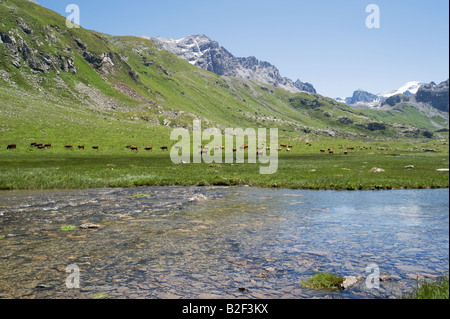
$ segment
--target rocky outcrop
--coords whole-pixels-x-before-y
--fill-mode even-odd
[[[433,82],[421,86],[415,96],[415,100],[419,103],[423,103],[431,106],[437,109],[445,112],[449,112],[449,79],[437,85]]]
[[[53,55],[48,52],[43,52],[29,44],[35,41],[34,37],[27,38],[35,33],[22,18],[18,18],[16,21],[18,29],[12,29],[7,32],[0,30],[0,36],[1,42],[6,50],[8,59],[12,65],[19,69],[24,66],[27,66],[36,72],[45,73],[51,70],[55,70],[58,74],[60,71],[76,73],[75,60],[72,56]],[[44,28],[45,39],[52,39],[56,42],[56,38],[50,29],[51,28]]]
[[[372,122],[370,123],[368,123],[367,128],[368,129],[371,131],[377,131],[384,130],[386,129],[386,125],[384,123]]]
[[[399,103],[404,102],[409,102],[411,99],[411,95],[401,94],[397,94],[386,99],[386,101],[382,104],[385,105],[394,106]]]
[[[214,41],[204,35],[196,35],[177,40],[158,37],[151,38],[152,41],[160,45],[165,49],[177,55],[192,64],[221,76],[249,79],[285,89],[294,93],[302,91],[312,93],[317,93],[312,85],[298,80],[294,82],[290,79],[281,76],[279,70],[274,66],[268,62],[260,61],[254,57],[234,57],[231,53]]]

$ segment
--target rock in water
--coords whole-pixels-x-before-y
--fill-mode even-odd
[[[88,223],[80,225],[80,228],[83,229],[99,229],[103,226],[100,225]]]
[[[353,286],[359,282],[360,280],[361,282],[362,277],[347,276],[343,278],[345,279],[341,285],[341,289],[344,290],[345,290]]]
[[[208,200],[208,199],[205,195],[201,194],[199,194],[193,197],[188,200],[190,202],[204,202]]]

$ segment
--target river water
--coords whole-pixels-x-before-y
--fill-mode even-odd
[[[0,191],[0,298],[92,298],[99,295],[109,298],[183,298],[285,298],[294,299],[317,298],[394,298],[411,291],[417,284],[417,278],[433,279],[449,271],[449,189],[369,191],[315,191],[253,188],[249,187],[147,187],[127,189],[122,188],[61,191]],[[300,283],[319,271],[330,272],[342,276],[362,276],[359,283],[344,291],[321,291],[303,288]],[[378,270],[384,280],[374,287],[368,279],[376,275]],[[99,225],[100,229],[82,229],[78,226],[88,223]],[[77,226],[72,230],[61,230],[66,225]],[[67,287],[66,279],[71,278]]]

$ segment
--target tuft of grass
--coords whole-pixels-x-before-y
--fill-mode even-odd
[[[65,225],[61,227],[60,230],[63,231],[72,231],[76,229],[77,227],[73,225]]]
[[[90,297],[93,299],[105,299],[109,297],[109,294],[107,293],[98,293],[94,294]]]
[[[145,194],[137,194],[129,197],[136,198],[140,198],[149,197],[149,195]]]
[[[344,280],[344,279],[336,275],[330,273],[322,272],[318,272],[307,280],[306,281],[302,281],[301,286],[305,288],[314,289],[320,289],[339,290]]]
[[[436,281],[432,282],[423,280],[418,283],[418,287],[415,289],[413,293],[409,294],[404,297],[406,299],[449,299],[449,275],[445,275],[441,277]]]

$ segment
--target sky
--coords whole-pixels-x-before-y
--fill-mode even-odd
[[[80,25],[85,28],[113,35],[158,36],[177,39],[190,35],[203,34],[216,41],[235,56],[240,57],[255,56],[258,60],[270,62],[278,68],[282,76],[313,84],[319,94],[334,98],[351,96],[355,90],[360,89],[377,94],[397,89],[409,81],[434,82],[439,83],[449,78],[449,0],[443,0],[264,0],[168,0],[160,1],[126,0],[36,0],[40,4],[67,17],[66,6],[75,3],[80,9]],[[368,28],[365,20],[373,21],[373,11],[365,12],[369,4],[375,4],[379,9],[379,28]]]

